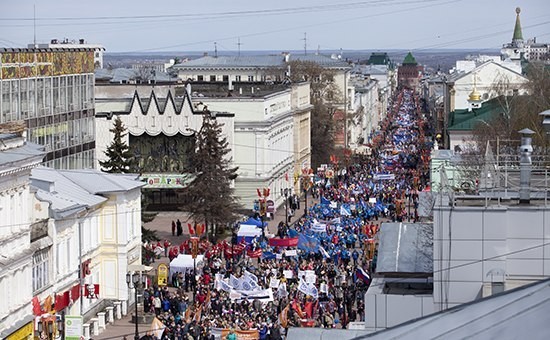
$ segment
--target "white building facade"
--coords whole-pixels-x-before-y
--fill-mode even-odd
[[[301,174],[301,170],[311,167],[310,127],[311,129],[310,114],[311,106],[309,96],[309,83],[299,83],[287,88],[282,88],[272,91],[260,96],[245,96],[220,98],[200,97],[200,101],[207,105],[210,110],[219,111],[228,111],[235,114],[235,121],[234,164],[239,167],[239,175],[235,182],[235,191],[244,206],[248,208],[252,208],[254,200],[258,199],[256,189],[269,188],[271,193],[269,200],[273,200],[276,205],[283,203],[284,199],[281,189],[292,188],[293,193],[299,193],[300,187],[300,182],[294,179]]]
[[[0,338],[32,339],[33,333],[33,316],[31,302],[33,295],[33,249],[30,242],[31,234],[31,223],[32,195],[30,191],[30,178],[31,169],[39,165],[44,155],[44,148],[31,143],[24,143],[23,138],[16,135],[0,134],[0,155],[0,246],[2,250],[0,256],[0,295],[3,299],[0,309]]]
[[[107,301],[114,302],[124,315],[131,296],[128,292],[125,276],[130,265],[141,264],[141,188],[144,184],[134,176],[109,174],[94,170],[71,170],[61,171],[49,168],[41,167],[34,169],[31,177],[33,190],[36,198],[33,211],[36,221],[33,225],[38,229],[32,244],[37,248],[33,258],[35,265],[43,267],[33,271],[34,314],[40,319],[41,314],[52,312],[47,310],[47,299],[56,303],[53,313],[69,315],[82,315],[85,322],[105,308]]]

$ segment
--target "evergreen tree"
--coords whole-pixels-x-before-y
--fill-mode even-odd
[[[189,213],[191,218],[198,223],[205,223],[207,235],[214,239],[216,234],[221,234],[227,225],[234,223],[238,216],[238,211],[241,207],[237,202],[234,196],[234,191],[231,185],[233,180],[237,178],[237,167],[231,167],[231,159],[227,158],[230,149],[226,138],[221,136],[222,126],[206,111],[200,131],[196,135],[196,144],[195,153],[191,156],[192,172],[194,178],[187,188],[187,203],[184,209]]]
[[[129,150],[129,146],[122,140],[126,135],[126,129],[123,125],[121,119],[117,116],[114,122],[114,126],[109,131],[115,134],[114,135],[113,141],[108,147],[104,154],[109,158],[105,161],[99,161],[102,171],[110,173],[124,173],[128,172],[133,162],[133,155]]]

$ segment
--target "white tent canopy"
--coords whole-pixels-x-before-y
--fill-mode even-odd
[[[262,233],[262,229],[254,225],[242,224],[241,223],[239,230],[237,234],[237,236],[244,237],[251,237],[260,236]]]
[[[170,262],[170,278],[172,277],[173,273],[180,272],[184,273],[188,271],[192,271],[194,267],[194,261],[191,255],[187,254],[180,254]],[[204,255],[197,255],[196,260],[196,269],[202,268],[203,263]]]

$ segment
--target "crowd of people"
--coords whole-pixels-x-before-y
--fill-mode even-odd
[[[242,238],[231,245],[225,240],[217,244],[201,243],[201,249],[205,256],[204,265],[195,273],[190,271],[175,273],[170,280],[172,288],[152,286],[144,294],[146,311],[155,314],[165,326],[162,339],[208,339],[221,337],[232,338],[239,332],[256,331],[259,339],[281,339],[289,327],[346,328],[351,321],[365,321],[364,295],[370,285],[370,276],[376,272],[377,251],[376,246],[381,223],[387,221],[417,221],[418,192],[427,186],[429,157],[431,138],[425,134],[428,129],[418,109],[418,99],[411,90],[401,90],[395,97],[388,113],[370,142],[370,155],[346,157],[340,161],[334,157],[330,167],[336,171],[333,179],[320,172],[314,177],[313,189],[320,200],[292,224],[281,222],[274,237],[269,239],[262,236],[249,240]],[[178,246],[166,245],[166,256],[175,257],[180,253],[189,253],[189,245],[185,242]],[[181,222],[173,226],[172,232],[181,235]]]

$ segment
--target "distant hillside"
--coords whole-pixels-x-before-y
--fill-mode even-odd
[[[204,55],[204,52],[159,52],[137,53],[110,53],[106,52],[104,56],[104,63],[105,67],[128,67],[133,64],[137,63],[160,62],[167,62],[171,59],[177,58],[182,59],[188,58],[195,59]],[[484,54],[499,54],[497,50],[493,51],[459,50],[422,50],[412,52],[417,61],[429,69],[437,70],[439,68],[445,72],[455,65],[456,60],[464,59],[467,55]],[[330,56],[342,53],[342,58],[354,63],[367,60],[372,52],[387,52],[392,60],[399,65],[402,61],[409,50],[355,50],[357,51],[322,50],[321,54]],[[281,54],[281,51],[240,51],[241,55],[274,55]],[[223,55],[237,55],[238,51],[225,51]],[[291,54],[303,54],[303,51],[290,51]]]

